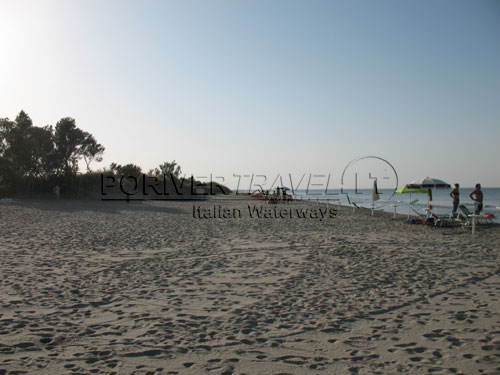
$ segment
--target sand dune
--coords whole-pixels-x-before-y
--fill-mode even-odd
[[[434,228],[411,225],[379,212],[372,218],[367,212],[341,208],[334,218],[259,218],[205,219],[193,218],[193,202],[73,202],[28,201],[0,204],[0,295],[0,374],[275,374],[480,374],[500,373],[500,228],[480,228],[475,236],[460,228]],[[219,205],[243,210],[259,201],[215,201]],[[292,203],[293,207],[314,207],[314,204]],[[213,201],[195,204],[213,206]]]

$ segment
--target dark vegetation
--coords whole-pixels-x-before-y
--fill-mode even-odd
[[[123,190],[130,192],[135,196],[156,194],[167,195],[189,195],[193,192],[203,190],[217,193],[228,192],[228,188],[211,186],[181,176],[181,167],[175,162],[166,162],[144,174],[139,166],[133,164],[119,165],[113,162],[108,169],[97,171],[90,170],[92,162],[101,162],[105,148],[99,144],[93,135],[78,128],[74,119],[67,117],[60,120],[55,126],[36,127],[26,112],[21,111],[14,121],[0,117],[0,197],[43,197],[53,195],[54,186],[60,186],[63,198],[74,198],[101,197],[101,181],[114,182],[114,187],[108,188],[108,196],[124,195]],[[84,171],[79,170],[84,164]]]

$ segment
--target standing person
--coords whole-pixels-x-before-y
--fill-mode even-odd
[[[479,183],[475,185],[475,190],[469,194],[470,198],[475,201],[475,215],[479,215],[483,207],[483,194],[481,190],[481,186]]]
[[[457,212],[457,209],[459,205],[459,184],[457,183],[454,184],[455,188],[450,192],[450,196],[452,197],[453,201],[453,206],[452,215],[455,216]]]

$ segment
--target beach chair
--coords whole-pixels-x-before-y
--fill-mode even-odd
[[[485,218],[479,215],[476,215],[470,212],[470,211],[467,207],[463,205],[459,205],[458,209],[459,208],[465,216],[466,217],[466,221],[464,225],[463,226],[467,225],[471,225],[473,233],[474,233],[474,228],[476,223],[479,224],[483,224],[488,222],[489,218]]]
[[[408,212],[408,219],[410,224],[424,224],[425,222],[426,215],[421,213],[413,207],[418,201],[419,203],[419,199],[415,199],[409,203]],[[410,217],[410,211],[414,211],[413,212],[417,217],[416,219]]]
[[[459,210],[453,218],[454,221],[462,224],[462,226],[470,225],[470,224],[472,220],[470,216],[472,214],[465,205],[460,205],[458,206]]]
[[[465,218],[465,220],[470,222],[471,220],[475,215],[464,205],[459,205],[459,207],[458,207],[462,212],[462,214],[458,214]],[[476,217],[478,223],[481,221],[482,217]]]
[[[493,219],[496,217],[493,214],[489,213],[485,213],[484,215],[476,217],[478,223],[484,224],[493,223]],[[469,219],[474,216],[466,206],[462,205],[458,206],[461,210]]]
[[[423,215],[416,210],[413,206],[420,200],[418,199],[414,199],[416,200],[411,201],[409,205],[409,209],[410,209],[420,218],[425,218],[425,215]]]
[[[471,214],[472,216],[472,214],[468,208],[464,205],[459,205],[459,207],[458,207],[462,212],[465,216],[465,217],[469,217]]]
[[[463,213],[457,212],[454,216],[452,212],[447,219],[447,221],[449,225],[458,225],[462,226],[462,228],[468,227],[470,226],[472,222],[472,218],[469,217]]]
[[[453,212],[449,214],[448,220],[450,224],[456,224],[464,226],[467,223],[468,219],[468,218],[463,216],[460,212],[456,212],[454,215]]]

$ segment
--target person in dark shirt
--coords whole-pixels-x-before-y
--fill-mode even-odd
[[[457,209],[459,205],[459,184],[457,183],[455,183],[455,187],[450,193],[451,198],[452,196],[453,202],[453,208],[452,212],[453,216],[455,216],[457,212]]]
[[[482,210],[483,206],[483,194],[481,190],[481,186],[479,183],[475,185],[475,190],[469,194],[470,198],[475,201],[475,215],[479,215]]]

